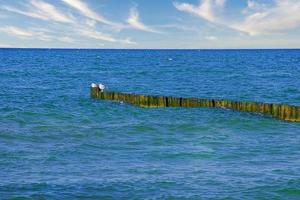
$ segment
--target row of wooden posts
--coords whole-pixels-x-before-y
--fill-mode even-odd
[[[91,87],[91,97],[93,98],[105,100],[110,100],[129,103],[130,104],[146,108],[176,107],[214,107],[231,109],[235,110],[255,113],[259,113],[275,117],[282,120],[296,122],[300,122],[300,106],[285,105],[281,104],[263,103],[255,102],[237,101],[218,99],[212,99],[190,98],[173,97],[161,96],[154,96],[134,94],[117,92],[109,91],[102,91],[97,88]]]

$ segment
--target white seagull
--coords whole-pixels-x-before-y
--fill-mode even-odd
[[[105,87],[104,85],[100,83],[98,86],[101,91],[102,91],[106,88]]]
[[[98,87],[98,85],[94,83],[93,84],[92,82],[91,87],[94,88]]]

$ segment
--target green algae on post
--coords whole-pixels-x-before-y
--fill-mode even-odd
[[[281,104],[264,103],[256,102],[236,101],[221,99],[211,99],[189,98],[176,97],[166,96],[158,96],[144,95],[125,93],[108,91],[104,91],[104,86],[101,84],[97,85],[92,83],[91,88],[91,97],[97,99],[117,101],[121,102],[125,102],[133,105],[138,106],[145,108],[179,107],[209,107],[226,108],[234,110],[255,113],[260,113],[265,115],[274,117],[282,120],[294,122],[300,122],[300,106],[287,105]]]

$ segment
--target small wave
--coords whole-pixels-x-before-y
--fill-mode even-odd
[[[300,189],[298,188],[285,188],[280,190],[277,192],[288,194],[286,195],[291,195],[300,197]]]

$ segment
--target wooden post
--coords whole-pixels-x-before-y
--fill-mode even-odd
[[[157,96],[143,95],[115,92],[104,91],[95,86],[95,84],[91,84],[91,97],[97,99],[108,100],[112,100],[126,102],[133,105],[148,108],[175,107],[211,107],[226,108],[246,112],[259,113],[274,117],[282,120],[296,122],[300,122],[300,106],[295,106],[279,104],[275,104],[254,102],[250,102],[236,101],[221,99],[205,99],[189,98],[175,97]]]

